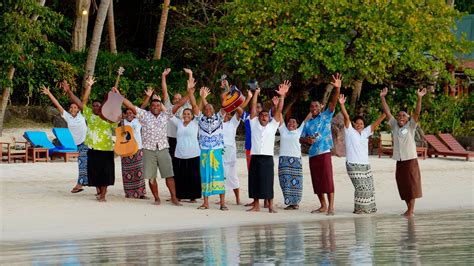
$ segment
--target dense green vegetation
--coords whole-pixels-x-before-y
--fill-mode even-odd
[[[456,55],[468,52],[474,47],[471,42],[456,39],[454,21],[464,14],[459,11],[473,12],[469,1],[456,1],[456,10],[440,0],[389,1],[373,0],[350,1],[310,0],[305,1],[247,0],[223,1],[196,1],[190,0],[172,1],[161,60],[153,60],[152,55],[162,7],[157,1],[144,0],[140,1],[114,1],[115,24],[118,54],[109,53],[105,28],[95,70],[96,82],[91,97],[101,99],[113,84],[117,68],[122,65],[126,70],[121,80],[121,90],[132,100],[139,104],[146,86],[159,87],[163,69],[170,66],[173,70],[168,79],[171,92],[184,91],[185,77],[181,70],[184,66],[192,68],[199,86],[216,87],[218,76],[228,73],[239,88],[244,88],[248,79],[257,78],[262,86],[264,99],[272,97],[273,89],[282,79],[290,79],[293,83],[291,101],[295,102],[293,113],[302,117],[307,110],[307,101],[302,100],[306,91],[311,98],[322,99],[332,73],[339,72],[344,74],[343,94],[352,95],[352,113],[363,112],[370,122],[381,112],[378,91],[388,85],[395,94],[388,98],[393,110],[414,110],[416,96],[415,89],[421,86],[431,86],[436,89],[424,100],[421,124],[426,133],[434,133],[440,131],[466,135],[473,135],[472,112],[472,96],[449,97],[443,95],[442,86],[455,83],[448,66],[459,66]],[[49,100],[38,92],[41,85],[49,86],[62,103],[66,104],[68,100],[56,87],[61,80],[67,79],[79,95],[87,52],[71,52],[71,41],[75,16],[75,1],[46,1],[45,7],[38,6],[35,0],[3,0],[0,4],[0,72],[0,88],[12,87],[10,100],[12,104],[49,105]],[[88,39],[92,34],[96,11],[92,5],[89,18]],[[13,66],[15,70],[13,80],[8,80],[8,72]]]

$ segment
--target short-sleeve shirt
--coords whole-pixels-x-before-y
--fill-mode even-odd
[[[199,131],[199,145],[202,150],[213,149],[221,149],[224,147],[223,124],[223,117],[220,111],[209,117],[206,116],[201,113],[198,117]]]
[[[63,119],[64,118],[68,125],[68,127],[71,133],[73,138],[76,145],[80,145],[81,144],[85,141],[87,133],[87,128],[86,121],[84,117],[81,112],[78,112],[76,116],[74,117],[69,113],[65,110],[62,115]]]
[[[302,137],[313,137],[317,140],[310,146],[309,153],[309,157],[311,157],[326,153],[332,148],[333,144],[331,126],[331,121],[334,114],[328,107],[325,111],[321,113],[317,116],[307,121],[305,127],[303,131]]]
[[[236,147],[236,141],[235,141],[237,129],[240,123],[240,119],[237,119],[237,114],[233,114],[235,115],[228,121],[223,123],[224,141],[224,145],[227,146]]]
[[[156,150],[162,150],[170,147],[169,146],[166,130],[168,122],[173,116],[171,110],[162,111],[157,117],[150,111],[146,111],[136,106],[137,117],[142,126],[142,136],[143,148],[149,150],[155,151]]]
[[[362,130],[360,134],[353,127],[350,122],[349,128],[344,127],[345,138],[346,156],[346,161],[350,163],[365,164],[369,164],[368,149],[368,139],[373,133],[370,125]]]
[[[252,133],[252,142],[251,155],[266,155],[273,156],[274,154],[275,135],[277,130],[278,130],[279,124],[275,119],[270,120],[266,126],[262,126],[257,116],[250,120],[250,122]]]
[[[301,134],[304,128],[305,122],[303,122],[297,129],[289,131],[285,124],[283,124],[279,127],[280,137],[280,156],[297,157],[301,157],[301,146],[300,141]]]
[[[175,151],[175,158],[186,159],[194,158],[200,156],[200,148],[198,140],[198,130],[199,132],[198,122],[197,118],[192,120],[185,126],[182,120],[176,117],[171,118],[171,123],[177,127],[177,143]]]
[[[124,125],[128,125],[132,127],[134,135],[134,138],[137,143],[138,148],[141,149],[143,148],[142,142],[141,131],[142,126],[137,118],[135,118],[130,122],[125,119],[124,121]]]
[[[177,127],[172,123],[168,123],[167,129],[167,133],[168,137],[176,138],[177,136]],[[178,109],[174,115],[176,117],[180,119],[182,118],[182,114],[185,108],[192,108],[188,100],[183,106]],[[166,108],[169,110],[172,110],[173,106],[169,98],[164,102]]]
[[[415,132],[417,124],[412,117],[404,126],[400,128],[396,119],[391,117],[389,121],[389,124],[392,130],[393,143],[393,159],[399,161],[404,161],[413,159],[417,158],[416,146],[415,137]]]
[[[85,141],[85,143],[88,147],[90,149],[105,151],[113,151],[113,145],[112,132],[116,125],[117,124],[110,123],[102,119],[98,115],[93,114],[92,109],[85,105],[83,109],[83,114],[86,120],[88,128],[87,135]]]

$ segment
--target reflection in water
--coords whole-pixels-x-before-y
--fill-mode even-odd
[[[135,264],[227,265],[246,264],[320,264],[324,265],[337,264],[369,265],[374,264],[474,264],[473,249],[472,210],[458,213],[439,213],[431,215],[422,215],[409,219],[397,217],[359,216],[353,219],[336,219],[299,223],[220,228],[215,228],[203,230],[96,239],[38,242],[0,242],[0,264],[27,264],[38,265],[53,264],[57,265],[98,264],[122,265]]]
[[[355,237],[355,245],[351,248],[349,248],[349,260],[352,265],[369,265],[373,264],[373,247],[375,243],[377,223],[376,225],[376,219],[371,219],[373,218],[365,216],[358,218],[354,219]]]

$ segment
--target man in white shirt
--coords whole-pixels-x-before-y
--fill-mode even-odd
[[[274,163],[273,159],[274,153],[275,134],[279,127],[282,120],[282,111],[285,97],[291,85],[290,81],[286,81],[279,85],[279,89],[276,91],[280,97],[278,107],[275,113],[274,119],[270,120],[268,111],[262,111],[257,115],[256,102],[261,89],[257,89],[252,99],[250,123],[252,134],[252,143],[251,154],[252,158],[250,162],[249,177],[249,197],[254,199],[255,204],[247,211],[260,211],[259,199],[264,199],[268,200],[269,213],[277,213],[273,208],[273,201],[274,193],[273,189],[274,181]]]

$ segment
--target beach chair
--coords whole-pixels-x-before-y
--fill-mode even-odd
[[[447,133],[440,133],[442,134],[438,134],[438,136],[448,147],[450,149],[454,152],[464,153],[468,154],[466,156],[467,161],[469,158],[474,156],[474,153],[466,150],[451,134]]]
[[[52,131],[53,133],[56,137],[61,145],[61,146],[57,147],[57,148],[62,150],[62,152],[53,152],[51,155],[52,159],[55,159],[57,157],[62,157],[66,163],[70,158],[76,158],[80,155],[79,154],[78,150],[71,133],[69,129],[67,128],[53,128]]]
[[[13,138],[9,138],[3,137],[1,139],[0,137],[0,142],[2,153],[2,161],[5,161],[9,163],[13,160],[15,162],[18,160],[22,160],[23,162],[27,162],[27,142],[16,141],[16,139],[12,137]]]
[[[380,135],[378,149],[378,155],[379,159],[383,154],[389,155],[390,157],[391,158],[393,154],[393,142],[391,133],[385,132],[380,132]]]
[[[45,132],[41,131],[26,131],[24,134],[25,139],[27,139],[31,147],[28,147],[28,157],[32,157],[32,162],[34,163],[38,161],[44,161],[49,162],[49,157],[56,153],[60,153],[75,152],[70,150],[59,147],[57,147],[50,141]]]
[[[440,154],[444,157],[448,156],[459,157],[465,157],[467,161],[471,156],[472,158],[472,153],[470,152],[464,151],[455,151],[451,150],[439,140],[436,136],[432,135],[425,135],[424,137],[425,139],[432,148],[434,150],[430,150],[429,149],[428,154],[430,158],[433,154],[437,158]]]

